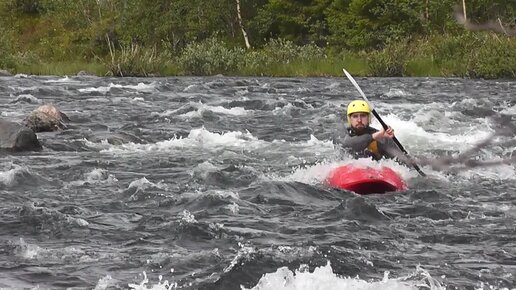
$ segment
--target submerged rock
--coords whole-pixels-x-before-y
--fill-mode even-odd
[[[105,133],[97,133],[93,136],[89,138],[88,139],[93,142],[101,142],[105,139],[109,144],[114,145],[119,145],[131,143],[138,144],[144,144],[147,142],[146,141],[132,134],[123,132],[115,133],[107,132],[103,132]]]

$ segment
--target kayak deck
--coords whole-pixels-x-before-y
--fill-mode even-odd
[[[407,186],[405,182],[398,173],[387,167],[376,168],[368,167],[354,167],[351,165],[344,165],[333,169],[326,181],[329,186],[334,188],[352,191],[359,194],[368,194],[392,192],[406,190]]]

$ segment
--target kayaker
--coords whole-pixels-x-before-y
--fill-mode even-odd
[[[355,100],[350,102],[347,108],[347,126],[340,125],[341,127],[335,132],[334,143],[341,146],[344,150],[358,158],[371,157],[375,160],[379,160],[383,158],[395,158],[398,156],[403,156],[403,154],[396,145],[393,140],[394,134],[394,130],[390,127],[386,130],[382,128],[380,130],[370,127],[371,119],[371,109],[368,103],[362,100]]]

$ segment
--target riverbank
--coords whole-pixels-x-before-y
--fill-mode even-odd
[[[467,33],[459,36],[439,35],[419,39],[411,42],[406,41],[388,44],[383,50],[359,51],[343,51],[335,52],[335,49],[325,49],[312,45],[298,46],[287,40],[272,40],[262,48],[246,50],[242,48],[229,47],[223,42],[213,37],[202,42],[189,44],[181,52],[175,52],[165,49],[148,48],[134,44],[116,47],[110,43],[109,54],[103,57],[96,56],[89,59],[82,58],[78,59],[68,56],[69,60],[44,58],[28,51],[3,56],[2,66],[13,74],[19,73],[38,75],[74,75],[81,72],[99,76],[172,76],[195,75],[201,76],[221,74],[231,76],[266,76],[279,77],[342,76],[341,68],[345,67],[356,76],[403,77],[442,77],[497,78],[516,78],[516,39],[507,37],[503,38],[487,33],[479,34]]]

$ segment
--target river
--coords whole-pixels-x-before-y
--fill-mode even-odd
[[[386,165],[399,172],[408,183],[409,191],[364,196],[328,188],[323,182],[333,167],[354,161],[333,146],[332,136],[349,100],[361,98],[347,78],[278,78],[200,77],[130,78],[33,76],[19,75],[0,78],[1,118],[19,122],[40,104],[55,103],[70,119],[64,131],[37,134],[45,149],[37,152],[4,153],[0,154],[0,289],[296,289],[516,289],[516,167],[512,164],[469,168],[421,166],[429,177],[422,177],[412,169],[386,159],[370,166]],[[360,86],[412,157],[438,161],[458,156],[493,134],[500,126],[499,115],[514,124],[516,116],[516,81],[431,78],[356,78]],[[510,159],[516,148],[515,131],[469,154],[479,162]]]

